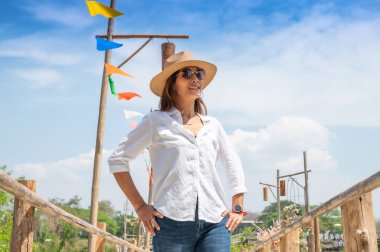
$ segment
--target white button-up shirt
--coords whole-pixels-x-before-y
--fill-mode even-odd
[[[246,192],[245,180],[241,162],[221,125],[216,119],[209,116],[200,116],[204,124],[196,136],[183,126],[181,114],[176,108],[167,112],[161,111],[154,111],[145,116],[139,124],[120,144],[110,157],[108,161],[110,170],[112,173],[129,171],[129,161],[136,158],[148,145],[153,172],[153,203],[155,208],[165,216],[180,221],[195,221],[195,211],[198,197],[198,212],[199,218],[208,222],[217,223],[222,219],[221,214],[228,208],[228,202],[217,173],[216,163],[219,159],[223,165],[232,195]]]

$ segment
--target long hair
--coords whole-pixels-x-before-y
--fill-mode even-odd
[[[177,71],[171,75],[166,81],[165,86],[162,93],[160,101],[160,111],[168,111],[174,107],[179,108],[176,106],[175,99],[175,94],[174,87],[177,76],[178,72],[180,71]],[[202,98],[198,98],[195,100],[194,107],[194,112],[199,113],[197,114],[207,115],[207,109],[205,104]]]

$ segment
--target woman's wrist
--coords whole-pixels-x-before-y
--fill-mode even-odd
[[[144,202],[143,204],[136,209],[135,210],[136,214],[137,213],[146,205],[148,205]]]

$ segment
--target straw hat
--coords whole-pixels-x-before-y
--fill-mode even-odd
[[[217,68],[214,64],[204,61],[195,59],[190,52],[183,51],[173,55],[169,57],[166,61],[164,65],[164,69],[160,73],[153,77],[150,83],[150,88],[152,92],[158,96],[161,96],[167,80],[172,74],[181,69],[185,67],[191,66],[195,66],[204,70],[206,75],[202,83],[202,90],[209,84],[216,74]]]

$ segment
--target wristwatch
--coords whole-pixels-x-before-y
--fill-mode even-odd
[[[247,212],[242,210],[244,209],[239,205],[238,204],[234,206],[233,211],[234,213],[243,214],[243,216],[246,216],[247,214]]]

